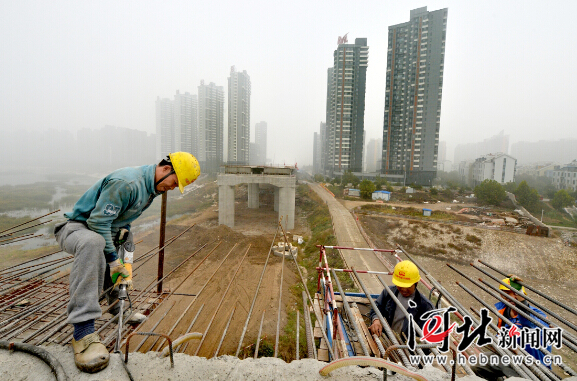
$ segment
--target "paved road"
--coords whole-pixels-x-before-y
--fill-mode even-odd
[[[347,209],[322,187],[318,184],[313,184],[309,183],[309,185],[327,204],[333,221],[335,233],[339,246],[362,248],[368,248],[369,246],[360,231],[352,215]],[[341,250],[344,259],[348,268],[353,267],[358,270],[389,271],[376,256],[373,252],[352,250]],[[364,284],[372,294],[378,294],[382,291],[383,287],[375,275],[359,274]],[[390,276],[383,276],[383,280],[391,285]]]

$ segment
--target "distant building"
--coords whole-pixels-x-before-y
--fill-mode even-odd
[[[327,131],[327,124],[324,122],[320,122],[319,142],[319,146],[320,154],[319,152],[320,160],[319,165],[320,165],[319,169],[319,173],[324,174],[326,166],[327,158],[327,153],[326,149],[327,145],[327,137],[326,139]]]
[[[431,185],[436,175],[437,167],[445,46],[448,9],[444,9],[428,12],[426,7],[410,10],[410,20],[405,23],[389,26],[385,105],[383,136],[382,173],[388,178],[424,185]]]
[[[267,124],[264,120],[260,122],[255,124],[255,146],[257,150],[255,158],[257,159],[256,165],[264,165],[268,163],[266,158],[267,152]]]
[[[367,145],[366,151],[365,168],[365,172],[371,173],[372,172],[381,172],[382,156],[382,139],[371,139]]]
[[[509,155],[502,153],[496,154],[489,154],[476,159],[472,166],[473,183],[472,186],[478,185],[485,180],[494,180],[503,185],[510,182],[514,182],[516,169],[516,159]]]
[[[320,166],[321,158],[321,150],[320,133],[318,132],[314,132],[313,147],[313,172],[314,174],[321,173],[321,164]]]
[[[228,83],[228,155],[227,160],[229,164],[236,164],[245,165],[249,164],[250,154],[249,155],[250,145],[250,108],[251,86],[250,78],[246,71],[240,72],[236,72],[234,66],[232,66]]]
[[[156,129],[157,133],[156,152],[157,159],[165,158],[170,152],[186,151],[196,155],[197,149],[197,111],[198,107],[197,96],[186,92],[182,94],[177,90],[173,100],[166,98],[161,99],[159,96],[156,102]]]
[[[364,127],[366,72],[368,64],[368,47],[366,38],[356,38],[354,44],[349,44],[345,35],[343,38],[339,37],[338,46],[333,55],[334,59],[333,67],[328,69],[327,90],[327,134],[325,174],[331,176],[339,175],[347,171],[362,172],[363,162]]]
[[[524,164],[547,162],[568,163],[575,159],[575,152],[577,152],[577,139],[561,139],[563,140],[551,141],[525,142],[517,142],[511,146],[511,154],[517,158],[519,163]]]
[[[487,154],[498,152],[509,154],[509,135],[505,135],[503,130],[500,133],[489,138],[483,140],[483,142],[460,144],[456,146],[454,156],[454,161],[459,162],[467,160],[473,160]]]
[[[375,200],[380,200],[389,201],[391,192],[379,190],[372,193],[372,199]]]
[[[447,152],[446,141],[441,141],[439,142],[438,153],[437,163],[442,163],[446,161],[446,154]]]
[[[258,148],[255,142],[250,142],[250,155],[249,162],[250,160],[250,165],[258,165]]]
[[[460,181],[470,187],[473,183],[473,161],[469,160],[464,160],[466,161],[461,161],[458,165],[458,169],[457,169],[459,176]]]
[[[563,167],[558,166],[557,168],[553,170],[552,177],[553,184],[557,190],[564,189],[571,191],[577,191],[577,160],[573,160],[572,162],[568,164]]]
[[[224,107],[224,90],[222,86],[216,86],[213,82],[206,86],[202,80],[198,88],[198,116],[199,120],[198,127],[198,153],[197,158],[201,166],[201,170],[206,173],[216,173],[223,162],[223,129]]]
[[[451,172],[453,169],[453,162],[449,160],[438,161],[437,167],[438,171],[447,172]]]

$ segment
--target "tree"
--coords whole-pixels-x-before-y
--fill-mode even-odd
[[[395,191],[394,190],[393,186],[389,185],[386,186],[386,191],[391,192]]]
[[[535,210],[540,200],[540,197],[536,189],[529,187],[526,181],[522,181],[517,188],[515,194],[517,202],[526,208],[530,210]]]
[[[491,180],[487,179],[480,184],[475,187],[474,191],[477,198],[482,204],[498,205],[505,200],[506,196],[505,189],[495,180]]]
[[[350,183],[354,186],[352,187],[356,187],[360,182],[359,178],[353,175],[351,171],[349,170],[350,171],[345,171],[345,172],[342,177],[342,184],[346,186],[346,185]]]
[[[517,185],[515,182],[509,182],[504,185],[505,190],[511,193],[514,193],[516,190],[518,186]]]
[[[551,203],[555,208],[560,210],[561,209],[565,207],[570,206],[574,203],[575,200],[566,190],[562,189],[555,193]]]
[[[374,192],[376,188],[375,184],[371,181],[367,179],[366,179],[361,182],[359,187],[360,191],[361,197],[365,199],[369,199],[372,197],[372,193]]]
[[[436,188],[432,187],[431,189],[430,187],[430,194],[433,195],[438,195],[438,190]]]
[[[317,182],[323,182],[324,180],[324,176],[320,174],[315,174],[314,177],[314,181]]]
[[[376,189],[379,190],[381,189],[384,184],[384,186],[388,185],[388,184],[385,178],[381,178],[380,176],[376,176],[375,181],[374,181]]]

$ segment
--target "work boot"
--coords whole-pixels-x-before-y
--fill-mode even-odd
[[[128,324],[139,324],[146,320],[146,316],[140,313],[136,312],[129,317],[126,322]]]
[[[78,369],[87,373],[95,373],[107,367],[109,360],[109,354],[105,346],[100,341],[99,334],[95,332],[85,336],[78,341],[72,339],[72,346],[74,351],[75,363]]]

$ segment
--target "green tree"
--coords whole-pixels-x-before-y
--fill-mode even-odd
[[[516,190],[518,186],[517,187],[517,183],[513,182],[509,182],[504,185],[505,190],[511,193],[514,193]]]
[[[314,181],[317,182],[323,182],[324,180],[324,176],[320,174],[315,174],[314,177]]]
[[[374,182],[377,190],[378,190],[382,189],[382,185],[383,186],[389,185],[388,184],[385,178],[381,178],[380,176],[376,176],[375,180]]]
[[[505,200],[506,196],[505,189],[495,180],[490,180],[486,179],[480,184],[475,187],[474,191],[477,198],[482,204],[498,205]]]
[[[359,187],[360,191],[361,197],[365,199],[369,199],[372,197],[372,193],[376,190],[375,184],[371,181],[367,179],[366,179],[361,182]]]
[[[433,195],[438,195],[439,192],[438,191],[436,188],[432,187],[431,189],[430,187],[430,194]]]
[[[566,190],[562,189],[555,193],[551,203],[555,208],[560,210],[561,209],[565,207],[570,206],[574,203],[575,200]]]
[[[522,181],[515,192],[517,202],[526,208],[530,210],[535,210],[537,207],[540,200],[540,197],[536,189],[530,187],[526,181]]]
[[[394,190],[393,186],[389,185],[388,186],[387,184],[386,189],[388,192],[393,192]]]
[[[345,172],[342,177],[342,184],[346,186],[346,185],[350,183],[354,186],[352,187],[356,187],[360,182],[359,178],[353,175],[351,171],[349,170],[350,171],[345,171]]]

